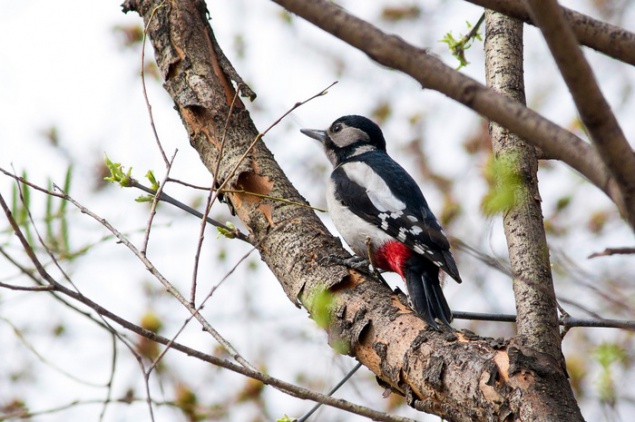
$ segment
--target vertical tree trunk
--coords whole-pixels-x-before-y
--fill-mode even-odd
[[[544,227],[537,176],[538,163],[534,147],[527,144],[518,136],[495,122],[489,122],[495,159],[502,164],[496,168],[505,168],[506,176],[498,175],[497,184],[514,184],[510,188],[514,195],[513,200],[503,212],[503,222],[513,274],[513,286],[516,302],[518,335],[516,339],[520,349],[527,347],[558,364],[553,367],[560,369],[560,374],[552,374],[562,386],[561,394],[548,399],[575,402],[572,390],[567,382],[565,364],[561,349],[561,341],[557,316],[557,305],[550,266],[549,253]],[[488,86],[525,105],[523,73],[523,23],[494,11],[486,11],[486,76]],[[577,417],[582,419],[577,406],[550,406],[543,402],[535,402],[536,408],[543,408],[541,419],[536,419],[536,414],[531,415],[531,420],[573,420],[569,410],[577,410]],[[553,409],[570,409],[562,414],[553,414]]]

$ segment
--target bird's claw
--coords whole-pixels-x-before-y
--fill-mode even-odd
[[[343,258],[337,255],[331,254],[320,259],[319,262],[321,264],[342,265],[355,270],[367,272],[371,263],[366,259],[359,256],[354,256],[346,258]]]

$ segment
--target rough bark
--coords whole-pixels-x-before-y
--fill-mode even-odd
[[[315,214],[307,208],[246,194],[227,194],[226,199],[249,231],[250,238],[292,302],[312,312],[310,297],[322,288],[327,288],[335,295],[331,322],[328,328],[329,338],[373,371],[390,389],[405,396],[413,407],[453,421],[533,419],[535,411],[557,412],[549,407],[567,382],[557,360],[528,346],[518,339],[496,340],[479,337],[468,332],[444,333],[433,331],[406,306],[403,294],[393,292],[381,283],[343,267],[318,265],[317,259],[332,253],[345,254],[337,239],[331,236]],[[240,80],[223,56],[206,18],[205,3],[201,0],[126,0],[123,11],[135,10],[143,17],[167,91],[171,94],[189,136],[192,147],[198,151],[204,164],[213,172],[220,157],[219,181],[244,190],[306,203],[284,175],[262,141],[258,140],[243,163],[239,159],[258,134],[241,102],[237,100],[234,112],[229,116],[230,104],[235,95],[231,80]],[[223,133],[226,138],[222,158],[219,153]]]
[[[489,125],[494,157],[509,166],[514,177],[498,183],[513,183],[514,200],[503,213],[503,221],[513,275],[513,288],[516,302],[518,335],[527,345],[553,359],[564,369],[565,364],[561,349],[561,341],[557,316],[557,304],[553,284],[548,247],[545,234],[537,176],[538,164],[534,147],[526,143],[518,136],[494,121]],[[488,86],[525,105],[523,58],[523,22],[489,10],[486,13],[486,35],[485,39],[486,61],[486,77]],[[561,401],[565,404],[548,405],[538,402],[534,403],[535,408],[543,408],[538,417],[533,416],[531,420],[582,420],[578,406],[570,406],[576,402],[569,384],[560,380],[563,388],[561,394],[552,398],[557,403]],[[547,412],[549,408],[556,409],[557,414]]]

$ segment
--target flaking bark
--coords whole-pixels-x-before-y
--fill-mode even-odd
[[[345,256],[346,252],[311,210],[305,207],[241,193],[228,193],[225,198],[249,231],[250,238],[292,302],[297,306],[301,304],[311,312],[311,296],[321,288],[328,288],[334,295],[332,318],[328,331],[331,342],[335,342],[377,375],[389,389],[405,396],[411,406],[453,421],[533,419],[534,403],[546,403],[538,410],[542,411],[554,404],[547,397],[558,395],[566,382],[556,361],[541,358],[540,353],[515,339],[510,340],[482,338],[469,332],[443,333],[430,330],[405,304],[405,296],[370,278],[343,267],[318,265],[319,258],[333,253]],[[156,59],[165,79],[165,88],[171,95],[188,133],[191,145],[198,151],[204,164],[212,172],[217,166],[222,136],[225,132],[225,144],[217,177],[220,184],[229,178],[228,184],[236,188],[302,203],[307,203],[287,180],[263,142],[259,140],[243,162],[238,160],[259,134],[239,99],[230,116],[229,109],[234,96],[232,81],[238,79],[230,65],[219,57],[220,51],[206,17],[203,0],[126,0],[123,11],[137,10],[148,26],[148,35],[154,46]]]

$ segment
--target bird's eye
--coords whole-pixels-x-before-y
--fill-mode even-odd
[[[337,125],[333,125],[332,129],[330,130],[335,133],[339,132],[342,128],[342,125],[340,124],[335,124]]]

